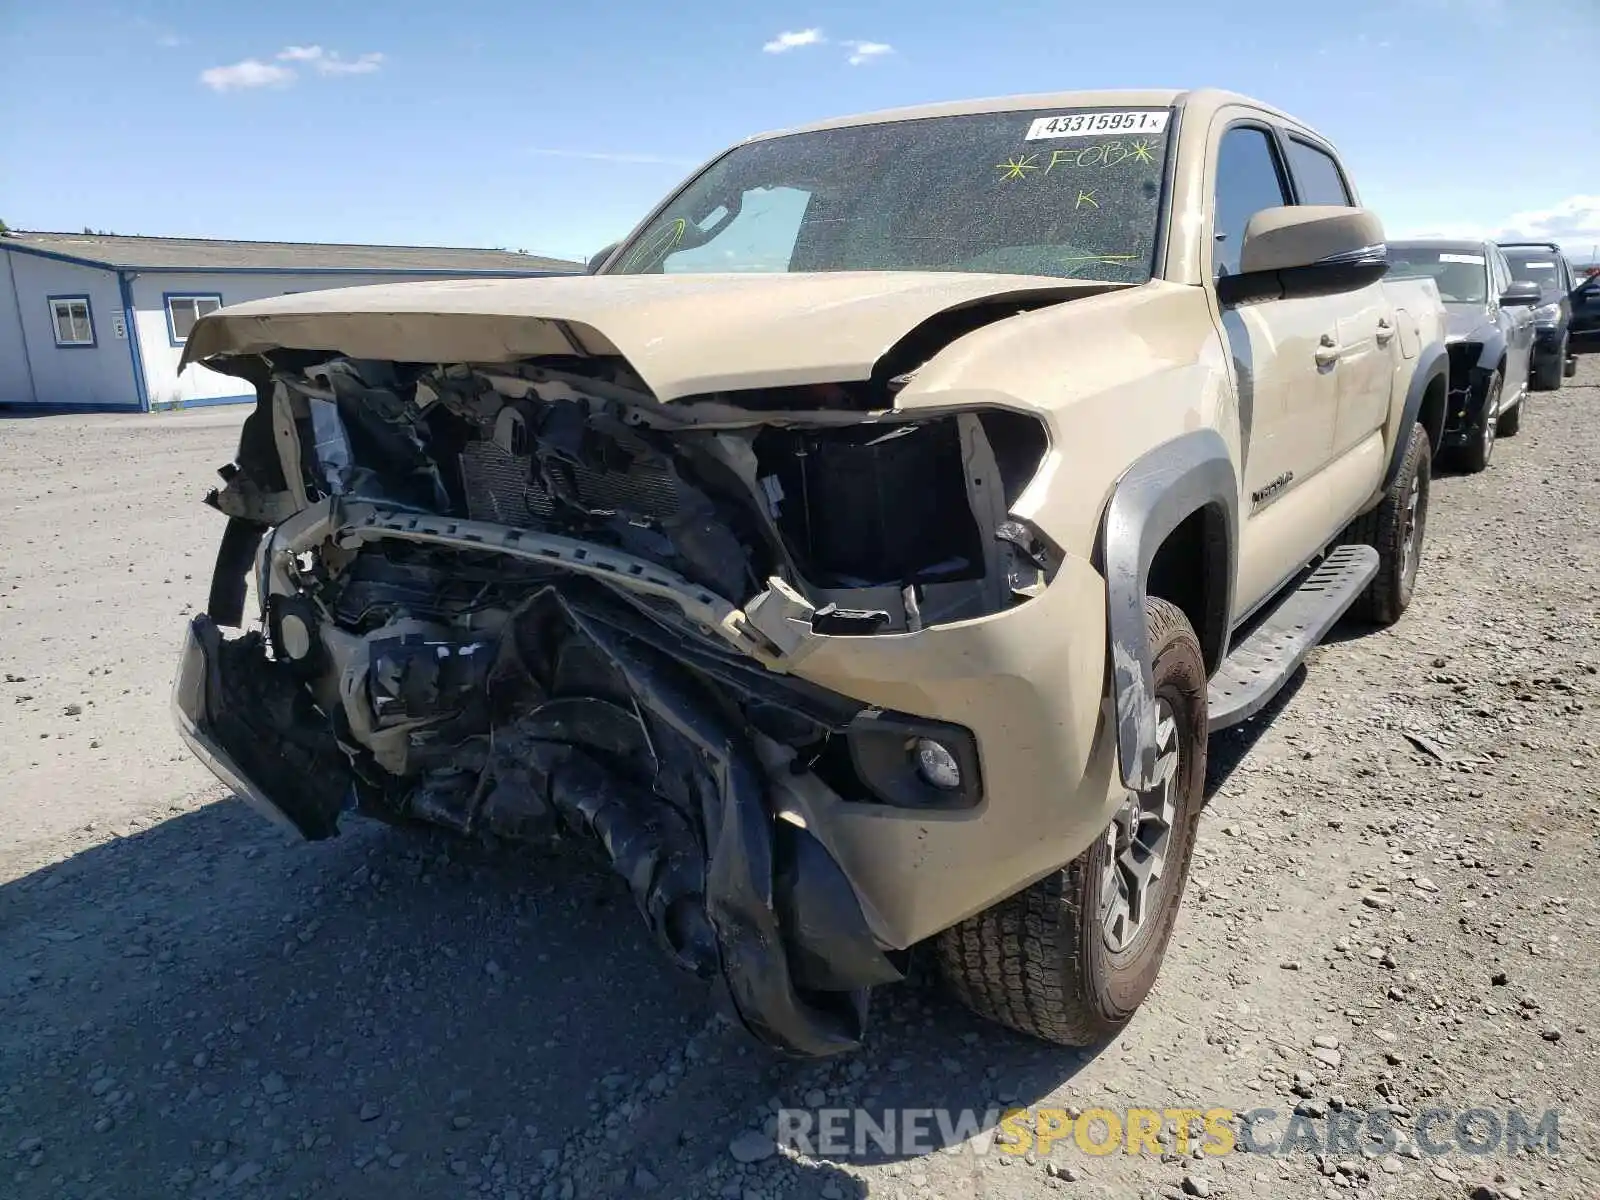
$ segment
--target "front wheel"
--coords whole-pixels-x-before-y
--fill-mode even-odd
[[[1105,834],[1076,859],[1027,888],[939,935],[937,953],[941,973],[960,1000],[980,1015],[1032,1036],[1063,1045],[1091,1045],[1116,1036],[1155,983],[1181,902],[1203,799],[1207,746],[1207,674],[1198,641],[1183,612],[1164,600],[1146,599],[1146,611],[1157,713],[1158,777],[1163,781],[1149,792],[1128,794]]]

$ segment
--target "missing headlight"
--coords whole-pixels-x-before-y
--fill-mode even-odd
[[[826,589],[949,582],[981,577],[984,570],[982,536],[966,497],[960,433],[954,416],[925,421],[822,429],[769,428],[756,437],[755,450],[764,476],[775,479],[784,499],[777,506],[777,525],[806,580]]]

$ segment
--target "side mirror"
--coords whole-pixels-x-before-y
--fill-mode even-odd
[[[1523,307],[1538,306],[1542,298],[1542,291],[1537,283],[1523,281],[1513,281],[1500,296],[1499,301],[1502,307]]]
[[[1227,306],[1279,299],[1319,297],[1357,290],[1379,281],[1388,270],[1387,253],[1381,222],[1371,211],[1359,208],[1303,205],[1269,208],[1252,215],[1245,229],[1238,273],[1217,280],[1219,302]]]
[[[592,255],[586,264],[585,273],[595,275],[612,253],[620,245],[620,241],[614,241]]]

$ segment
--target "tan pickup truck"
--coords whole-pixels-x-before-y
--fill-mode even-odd
[[[590,844],[622,875],[666,955],[711,982],[756,1037],[794,1055],[831,1055],[860,1043],[870,987],[902,978],[914,946],[928,945],[956,993],[979,1012],[1044,1039],[1085,1044],[1114,1034],[1152,987],[1181,898],[1202,803],[1208,733],[1256,714],[1342,613],[1393,623],[1412,598],[1447,387],[1443,310],[1431,281],[1387,283],[1384,237],[1328,143],[1301,122],[1248,98],[1214,91],[1126,91],[1017,96],[852,117],[747,140],[708,162],[583,276],[399,284],[284,296],[226,308],[194,326],[184,359],[250,381],[260,397],[210,503],[228,517],[208,610],[188,630],[173,705],[187,743],[242,797],[315,840],[352,812],[496,837]],[[260,624],[244,616],[252,577]]]

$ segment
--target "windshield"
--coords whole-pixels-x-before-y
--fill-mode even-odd
[[[1558,262],[1553,252],[1548,249],[1529,248],[1525,249],[1505,249],[1504,253],[1511,267],[1513,279],[1519,282],[1532,282],[1539,286],[1542,300],[1557,300],[1566,293],[1561,285],[1561,275]]]
[[[1486,257],[1482,252],[1459,251],[1391,243],[1388,248],[1390,266],[1389,277],[1397,279],[1414,278],[1430,278],[1435,280],[1442,302],[1486,304],[1488,291]]]
[[[738,146],[687,185],[605,268],[603,273],[806,272],[894,270],[1019,273],[1137,283],[1151,278],[1167,149],[1169,109],[1132,111],[1083,110],[1007,112],[919,119],[808,132]]]

